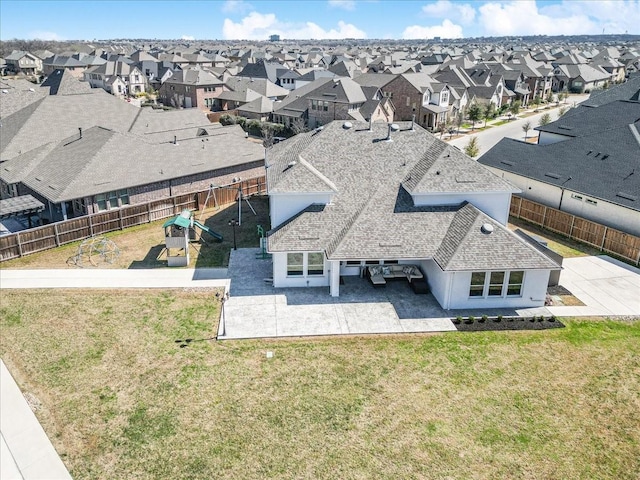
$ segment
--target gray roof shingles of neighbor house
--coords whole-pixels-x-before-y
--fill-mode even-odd
[[[273,252],[298,251],[324,251],[330,260],[389,258],[434,258],[445,270],[465,270],[479,268],[504,268],[557,269],[557,265],[469,203],[447,206],[415,207],[410,193],[512,192],[515,188],[455,148],[447,145],[417,126],[413,132],[410,123],[400,123],[400,130],[390,133],[391,141],[386,141],[388,131],[386,123],[374,123],[370,132],[368,123],[355,123],[349,129],[339,120],[314,131],[294,137],[271,148],[267,155],[267,181],[270,194],[294,192],[325,192],[335,194],[329,205],[312,205],[271,231],[268,238],[268,249]],[[482,224],[493,225],[493,234],[482,233]]]
[[[590,128],[585,128],[589,133],[558,142],[544,145],[529,144],[512,139],[503,139],[477,160],[482,164],[552,185],[558,186],[563,185],[573,191],[629,208],[640,211],[640,104],[636,103],[636,120],[624,125],[614,125],[608,128],[601,127],[600,131],[592,132]],[[614,111],[620,101],[606,105]]]

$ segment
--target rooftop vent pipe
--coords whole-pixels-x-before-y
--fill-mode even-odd
[[[82,129],[83,128],[79,127],[79,138],[82,139]]]
[[[396,132],[399,130],[399,126],[398,125],[394,123],[390,123],[389,125],[388,123],[388,131],[387,138],[384,140],[388,141],[392,141],[391,136],[391,131]]]

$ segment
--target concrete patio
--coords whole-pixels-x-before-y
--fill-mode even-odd
[[[459,314],[463,316],[537,314],[550,314],[546,308],[519,311],[511,309],[461,310],[451,311],[443,310],[431,294],[415,294],[407,282],[401,279],[387,283],[384,288],[373,288],[368,280],[355,277],[343,277],[339,297],[330,297],[328,287],[314,288],[275,288],[271,286],[271,260],[256,259],[259,249],[241,249],[232,252],[228,270],[230,281],[230,298],[226,301],[218,335],[218,339],[227,339],[362,334],[379,334],[456,331],[451,319]]]

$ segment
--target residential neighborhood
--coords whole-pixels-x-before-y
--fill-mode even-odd
[[[104,40],[95,19],[86,40],[67,40],[71,33],[40,32],[35,9],[32,30],[0,44],[0,478],[320,478],[578,478],[633,479],[639,470],[640,246],[640,35],[621,26],[640,11],[636,0],[618,1],[620,21],[605,13],[612,5],[596,1],[604,23],[565,2],[363,2],[337,1],[294,3],[229,1],[158,5],[91,1],[69,7],[70,20],[81,11],[112,25]],[[405,16],[403,33],[367,36],[356,19],[365,10],[392,26],[395,8]],[[23,7],[9,0],[0,15],[14,20]],[[206,22],[212,41],[188,30]],[[46,12],[61,2],[34,2]],[[342,18],[326,31],[322,18]]]

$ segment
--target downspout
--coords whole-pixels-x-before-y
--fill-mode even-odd
[[[559,205],[558,210],[561,210],[562,203],[565,190],[564,185],[573,178],[570,175],[565,181],[560,184],[561,191],[561,195]]]

